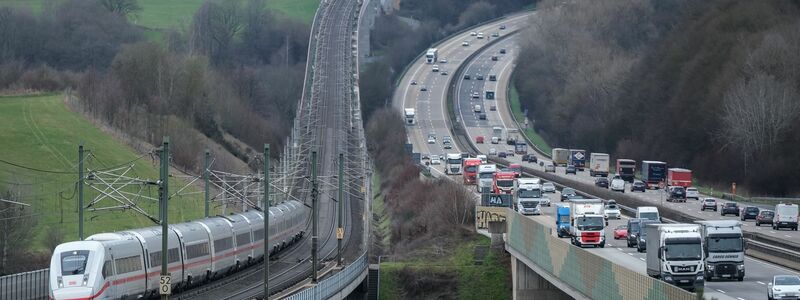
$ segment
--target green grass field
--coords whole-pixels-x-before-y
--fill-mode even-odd
[[[525,117],[521,108],[518,92],[512,83],[508,93],[509,104],[511,107],[512,113],[515,119],[521,122]],[[530,128],[523,129],[523,133],[540,149],[544,152],[548,154],[552,152],[552,148],[534,129]]]
[[[448,287],[456,292],[448,296],[459,299],[511,299],[511,280],[510,268],[501,261],[496,253],[489,251],[480,265],[475,265],[474,249],[476,245],[488,246],[491,241],[487,238],[479,235],[475,240],[452,246],[456,249],[452,255],[438,259],[433,255],[418,255],[419,259],[415,261],[397,262],[383,262],[380,266],[380,300],[404,299],[402,283],[397,273],[407,267],[424,274],[432,273],[456,274],[457,285]]]
[[[0,160],[42,170],[77,172],[78,146],[82,141],[94,157],[85,159],[85,168],[99,170],[125,163],[141,157],[130,148],[116,141],[112,137],[98,129],[82,116],[67,109],[60,95],[45,95],[10,97],[0,97],[0,146]],[[0,162],[0,187],[10,187],[21,195],[21,201],[30,204],[37,219],[35,230],[35,240],[32,246],[33,250],[45,250],[43,241],[49,228],[56,227],[62,230],[66,241],[77,240],[78,225],[76,188],[77,174],[57,174],[28,170]],[[85,216],[85,236],[95,233],[154,226],[154,222],[143,216],[130,210],[122,211],[87,212]],[[170,203],[170,224],[202,217],[204,207],[201,193],[192,196],[174,197]],[[158,168],[148,156],[137,161],[129,176],[157,180]],[[158,216],[157,203],[141,199],[137,204],[154,217]],[[130,191],[154,197],[158,197],[158,189],[154,186]],[[172,178],[170,182],[170,189],[173,193],[185,184],[183,179]],[[92,200],[99,194],[87,185],[85,189],[85,203]],[[106,206],[115,203],[107,199],[97,204]],[[96,181],[87,180],[87,184]]]
[[[190,23],[193,15],[197,10],[206,0],[139,0],[139,4],[142,8],[137,17],[133,18],[134,22],[141,26],[154,29],[163,29]],[[305,23],[310,24],[320,1],[318,0],[269,0],[265,2],[267,7],[273,10],[280,12],[288,17]],[[0,6],[27,7],[33,11],[38,12],[42,10],[43,0],[0,0]],[[246,0],[238,0],[242,3],[246,3]]]

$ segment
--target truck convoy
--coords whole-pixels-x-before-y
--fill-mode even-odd
[[[494,178],[494,174],[497,170],[497,166],[494,164],[483,164],[478,166],[478,176],[477,193],[491,193],[492,191],[493,182]]]
[[[460,153],[447,153],[446,156],[445,173],[451,175],[457,175],[462,173],[462,168],[463,160]]]
[[[405,120],[405,124],[407,125],[411,125],[415,124],[415,109],[413,108],[406,108],[404,111]]]
[[[666,163],[658,161],[642,161],[641,178],[646,184],[648,189],[659,189],[659,182],[665,181],[667,173]]]
[[[513,194],[515,185],[516,177],[516,173],[509,171],[502,171],[494,173],[493,190],[494,194]]]
[[[648,224],[645,229],[647,233],[646,235],[647,253],[646,257],[647,273],[650,277],[659,278],[666,282],[690,291],[704,287],[704,254],[699,224]]]
[[[585,167],[586,161],[587,155],[586,157],[586,152],[585,150],[575,149],[570,149],[569,162],[569,164],[573,165],[578,171],[583,171]]]
[[[605,233],[604,229],[606,222],[604,218],[604,206],[602,200],[598,199],[578,199],[570,201],[570,221],[571,225],[570,229],[571,241],[573,245],[580,247],[587,245],[593,245],[603,248],[605,244]]]
[[[609,155],[604,153],[591,153],[590,156],[589,168],[590,176],[595,177],[593,176],[598,176],[607,177],[609,172]]]
[[[531,214],[541,214],[541,205],[543,201],[543,193],[539,184],[525,183],[520,183],[517,188],[515,194],[514,193],[518,211],[524,215]]]
[[[482,162],[480,158],[467,158],[463,160],[462,174],[463,176],[464,184],[476,184],[476,179],[478,172],[478,166],[480,166]]]
[[[636,161],[629,159],[617,159],[616,164],[616,174],[620,176],[624,180],[628,182],[633,182],[635,175],[635,171]]]
[[[569,236],[570,234],[570,209],[568,205],[562,204],[558,204],[556,210],[556,224],[557,234],[559,238]]]
[[[669,168],[667,175],[667,186],[673,186],[690,187],[692,184],[692,171],[687,169],[679,168]]]
[[[743,281],[745,274],[744,255],[744,242],[740,222],[731,220],[712,220],[708,221],[696,221],[701,227],[701,233],[704,245],[703,249],[705,258],[705,281],[711,281],[715,278],[736,279],[739,281]]]
[[[552,151],[552,160],[554,165],[559,166],[566,166],[569,161],[570,153],[571,152],[567,149],[561,148],[553,148]]]
[[[438,59],[438,49],[436,48],[429,48],[426,53],[426,63],[431,64],[436,63]]]

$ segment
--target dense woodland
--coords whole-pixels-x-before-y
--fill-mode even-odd
[[[6,94],[71,90],[75,99],[71,104],[94,119],[123,132],[132,139],[158,144],[164,135],[171,135],[175,162],[188,169],[199,170],[203,145],[213,144],[220,145],[234,155],[219,155],[215,167],[227,170],[236,166],[236,157],[247,164],[255,155],[250,148],[259,149],[264,142],[272,143],[274,149],[281,149],[295,113],[295,104],[301,93],[308,42],[309,26],[266,11],[263,0],[241,1],[206,1],[194,15],[190,24],[164,31],[162,40],[146,39],[142,29],[129,22],[128,15],[137,11],[136,1],[124,0],[83,1],[70,0],[44,10],[41,14],[5,7],[0,8],[0,89]],[[120,8],[119,3],[133,4]]]
[[[703,183],[722,187],[734,182],[754,195],[792,196],[800,190],[800,155],[796,149],[800,142],[800,6],[797,1],[683,1],[628,0],[624,1],[579,1],[554,9],[561,1],[540,2],[538,16],[532,20],[514,78],[521,100],[536,128],[555,147],[579,147],[598,152],[610,152],[614,156],[667,161],[671,166],[692,168]]]

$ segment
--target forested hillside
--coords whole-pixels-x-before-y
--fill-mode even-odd
[[[724,186],[734,182],[756,194],[789,195],[800,191],[800,154],[796,148],[800,141],[800,3],[795,1],[681,1],[629,0],[625,1],[578,1],[562,6],[559,1],[545,1],[539,5],[539,18],[530,26],[515,76],[522,101],[537,129],[554,146],[583,147],[591,151],[608,152],[619,158],[663,160],[674,166],[693,168],[702,182]]]

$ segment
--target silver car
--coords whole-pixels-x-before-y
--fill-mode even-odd
[[[604,212],[604,216],[606,220],[611,219],[620,219],[621,215],[621,213],[619,207],[615,204],[609,204],[605,206]]]
[[[556,190],[555,185],[551,182],[546,182],[542,184],[542,191],[545,193],[555,193]]]

